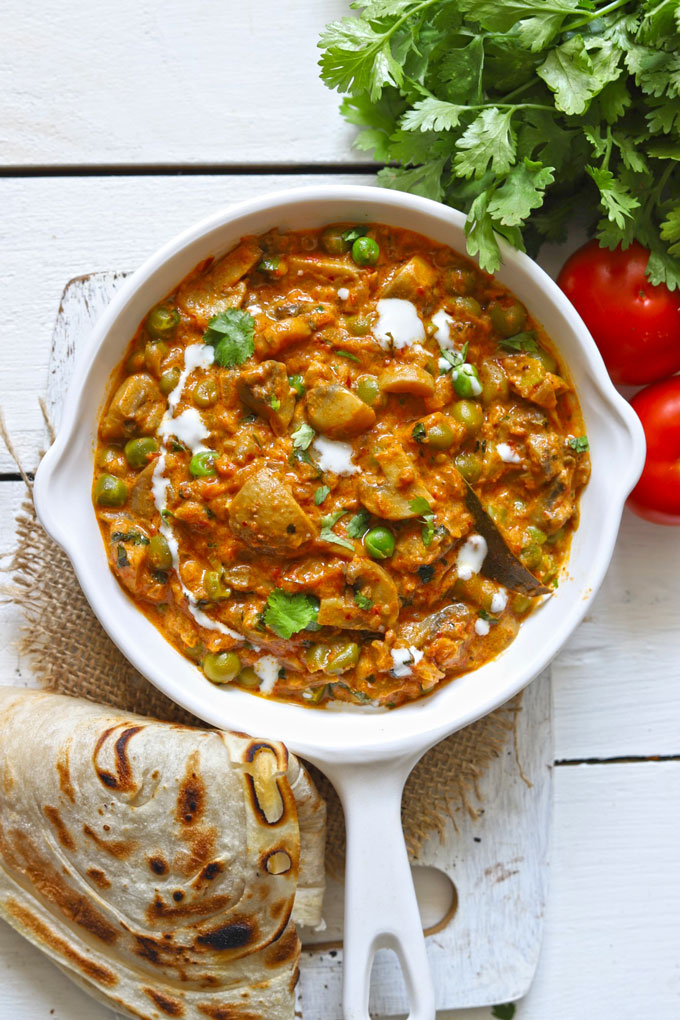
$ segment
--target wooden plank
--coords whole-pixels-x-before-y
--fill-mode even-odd
[[[44,442],[44,431],[37,399],[44,391],[52,330],[65,283],[71,278],[90,271],[114,269],[131,270],[176,233],[225,206],[273,190],[281,190],[311,183],[371,183],[374,177],[353,175],[275,176],[191,176],[0,179],[0,202],[4,243],[3,288],[4,299],[3,356],[0,397],[8,425],[22,460],[31,468],[35,466],[39,448]],[[14,471],[14,465],[0,442],[0,472]]]
[[[518,1005],[515,1020],[615,1020],[676,1020],[680,1013],[680,886],[677,881],[677,848],[679,839],[680,789],[678,762],[556,768],[554,776],[554,829],[550,893],[545,921],[545,942],[533,987]],[[6,925],[0,924],[0,1020],[40,1020],[112,1020],[114,1015],[71,985],[39,952],[28,945]],[[438,1020],[491,1020],[489,1008],[438,1013]],[[322,1020],[306,1013],[305,1020]]]
[[[296,4],[256,0],[238,4],[207,0],[197,5],[174,0],[120,0],[113,5],[104,0],[27,4],[21,0],[7,0],[4,6],[3,60],[0,64],[0,120],[3,126],[2,165],[210,164],[354,163],[367,157],[350,149],[353,131],[338,114],[339,96],[325,87],[319,79],[317,40],[325,24],[348,13],[347,0],[298,0]]]

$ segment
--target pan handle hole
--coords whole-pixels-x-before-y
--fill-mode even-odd
[[[456,887],[448,874],[435,867],[414,865],[411,869],[422,923],[426,934],[432,934],[445,928],[455,915],[458,907],[458,895]]]

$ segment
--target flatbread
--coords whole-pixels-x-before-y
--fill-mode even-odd
[[[124,1015],[151,1020],[170,1017],[195,1020],[292,1020],[300,946],[292,919],[302,853],[309,878],[301,886],[301,920],[318,924],[323,890],[324,806],[302,766],[279,743],[255,740],[244,735],[159,722],[75,698],[13,688],[0,688],[0,914],[93,996]],[[302,831],[298,827],[297,795]]]

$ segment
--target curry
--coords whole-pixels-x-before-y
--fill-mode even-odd
[[[92,496],[112,569],[125,590],[168,641],[197,664],[212,683],[231,683],[263,695],[319,706],[337,702],[395,707],[495,658],[511,641],[537,601],[484,577],[485,539],[477,531],[465,497],[470,484],[511,550],[544,585],[557,586],[577,521],[579,495],[590,474],[588,445],[576,396],[548,336],[511,292],[452,249],[400,228],[339,224],[320,229],[246,237],[226,256],[200,264],[140,325],[115,376],[100,422]]]

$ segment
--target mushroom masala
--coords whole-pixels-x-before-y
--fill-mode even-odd
[[[137,605],[172,644],[201,667],[208,680],[314,706],[336,701],[394,707],[492,659],[511,642],[536,600],[507,590],[483,575],[486,546],[466,503],[466,482],[471,485],[511,551],[544,585],[557,586],[578,517],[578,497],[590,474],[588,444],[576,396],[552,343],[524,306],[503,286],[452,249],[400,228],[339,224],[320,229],[244,238],[228,255],[200,264],[140,325],[115,376],[99,425],[93,497],[112,571]]]

